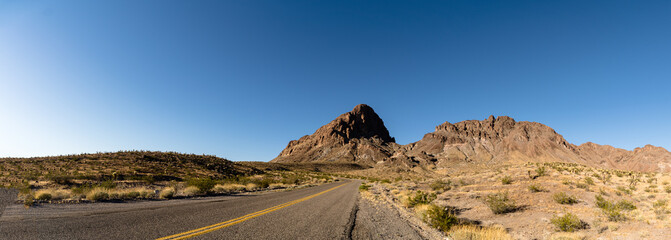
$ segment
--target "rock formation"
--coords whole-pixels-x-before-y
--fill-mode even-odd
[[[507,116],[496,117],[492,116],[484,120],[468,120],[452,124],[448,122],[438,125],[434,132],[426,134],[420,141],[406,145],[398,145],[390,135],[383,122],[371,107],[362,104],[357,106],[350,112],[343,114],[328,124],[321,127],[315,133],[290,142],[287,146],[273,162],[352,162],[373,166],[413,167],[417,166],[448,167],[456,163],[482,163],[486,164],[536,162],[570,162],[596,167],[643,171],[671,172],[671,153],[663,148],[649,145],[629,151],[606,145],[587,143],[577,146],[570,143],[548,126],[534,122],[518,122]]]
[[[351,111],[341,115],[334,120],[318,129],[314,134],[304,136],[297,140],[290,141],[287,147],[271,162],[355,162],[370,165],[389,157],[393,152],[396,146],[394,138],[391,137],[382,120],[375,112],[372,108],[364,104],[359,104]]]

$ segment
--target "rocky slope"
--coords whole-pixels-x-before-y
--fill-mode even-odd
[[[568,142],[550,127],[536,122],[518,122],[507,116],[496,117],[492,116],[484,120],[470,120],[454,123],[446,122],[436,127],[435,131],[427,134],[419,141],[406,145],[398,145],[390,135],[383,122],[371,107],[362,104],[357,106],[351,111],[340,116],[328,124],[321,127],[315,133],[290,142],[287,147],[271,162],[352,162],[374,166],[413,167],[417,166],[448,167],[456,163],[480,163],[485,164],[527,162],[568,162],[584,164],[589,166],[622,169],[626,170],[671,172],[671,153],[663,148],[649,145],[630,151],[606,145],[587,143],[577,146]]]

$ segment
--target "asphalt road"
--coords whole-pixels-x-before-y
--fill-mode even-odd
[[[357,201],[359,181],[346,180],[304,189],[248,195],[216,197],[188,200],[155,201],[134,203],[109,203],[35,207],[27,210],[16,205],[10,206],[0,220],[0,239],[156,239],[169,236],[193,239],[350,239]],[[183,235],[176,234],[197,230]]]

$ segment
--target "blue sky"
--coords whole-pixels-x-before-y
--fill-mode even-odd
[[[246,1],[109,1],[105,3],[90,1],[1,1],[0,6],[0,156],[20,157],[137,149],[211,154],[234,160],[271,160],[291,141],[312,132],[361,102],[371,105],[384,120],[392,136],[401,144],[417,141],[441,123],[484,118],[490,115],[508,115],[519,121],[536,121],[550,126],[575,145],[589,141],[629,149],[648,144],[671,148],[671,30],[671,1],[436,1]]]

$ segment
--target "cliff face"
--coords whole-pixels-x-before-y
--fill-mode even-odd
[[[406,167],[423,166],[448,167],[455,163],[471,162],[475,163],[568,162],[584,164],[588,166],[643,171],[658,171],[667,172],[671,171],[671,154],[663,148],[649,145],[630,151],[609,146],[587,143],[577,146],[570,143],[550,127],[536,122],[518,122],[508,116],[492,117],[482,120],[470,120],[454,123],[446,122],[436,127],[434,132],[428,133],[419,141],[406,145],[396,144],[378,115],[368,105],[357,105],[351,112],[343,114],[334,120],[318,129],[315,133],[290,142],[287,146],[273,162],[354,162],[374,166],[383,166]]]

